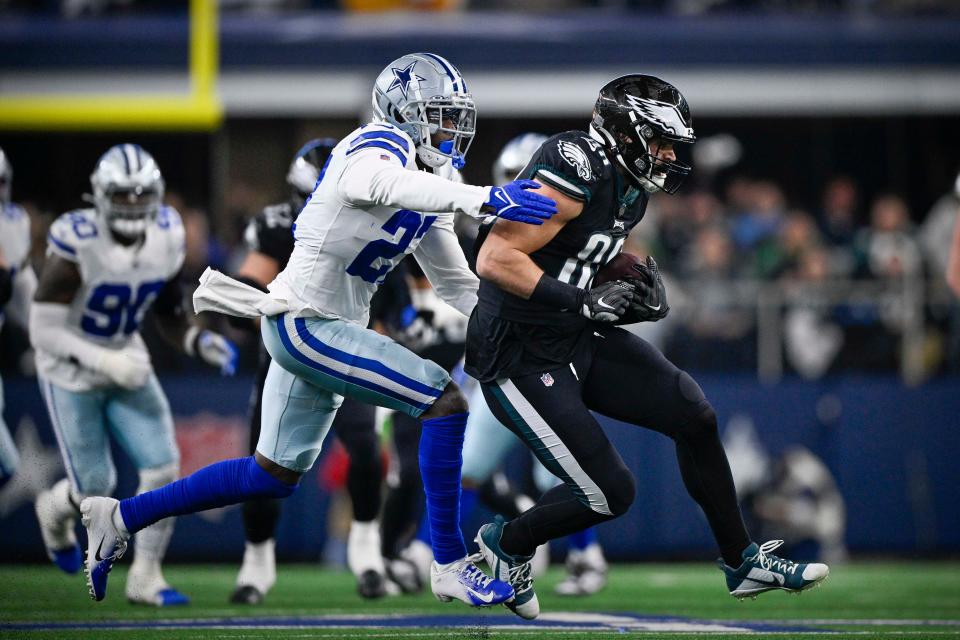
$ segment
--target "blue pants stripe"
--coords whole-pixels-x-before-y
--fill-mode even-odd
[[[396,392],[375,383],[343,374],[317,362],[298,350],[289,337],[282,316],[276,322],[279,337],[287,352],[299,362],[323,374],[353,385],[361,387],[401,402],[414,408],[421,413],[427,410],[430,405],[414,401]]]

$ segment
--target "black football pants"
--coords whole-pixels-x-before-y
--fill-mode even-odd
[[[557,369],[504,379],[482,385],[485,397],[495,416],[519,436],[546,467],[564,482],[545,493],[535,506],[507,524],[501,542],[504,552],[530,556],[538,545],[624,514],[635,498],[634,477],[590,411],[657,431],[674,440],[681,474],[687,490],[704,511],[724,557],[737,558],[750,541],[741,516],[727,459],[719,438],[716,417],[698,384],[646,341],[618,327],[603,327],[593,330],[568,365]]]

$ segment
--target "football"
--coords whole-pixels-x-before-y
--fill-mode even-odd
[[[624,280],[638,280],[650,285],[649,272],[644,259],[629,253],[621,252],[600,268],[593,281],[593,286],[597,286],[607,282],[619,279]]]

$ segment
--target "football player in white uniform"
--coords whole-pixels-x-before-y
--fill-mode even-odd
[[[469,186],[446,179],[454,162],[461,163],[474,134],[476,107],[458,70],[442,57],[426,53],[405,55],[387,66],[374,83],[374,121],[350,133],[334,148],[295,227],[296,244],[287,266],[271,284],[266,294],[208,269],[194,298],[196,310],[216,310],[243,316],[267,316],[261,324],[262,338],[273,360],[264,388],[261,433],[255,456],[219,462],[166,487],[122,501],[93,497],[80,504],[89,535],[88,584],[95,600],[104,598],[108,571],[125,548],[128,535],[165,517],[261,497],[288,497],[317,458],[331,422],[344,396],[408,413],[423,420],[420,459],[436,561],[432,569],[432,590],[443,601],[458,599],[473,606],[489,606],[513,598],[512,588],[483,574],[468,556],[459,525],[460,463],[468,403],[446,371],[367,327],[370,299],[386,272],[412,252],[441,298],[466,315],[476,304],[478,280],[469,269],[453,229],[453,213],[499,217],[539,224],[555,213],[554,202],[531,191],[533,181],[517,181],[499,188]]]
[[[31,241],[29,216],[24,209],[11,201],[13,171],[9,159],[0,148],[0,328],[8,316],[17,325],[26,328],[30,300],[36,288],[36,276],[29,262]],[[19,457],[9,431],[2,417],[4,405],[2,382],[0,380],[0,488],[10,479],[18,467]]]
[[[73,529],[81,500],[87,495],[110,495],[116,486],[116,471],[109,452],[111,435],[138,468],[141,492],[175,481],[179,474],[179,457],[170,407],[151,366],[149,354],[137,329],[152,305],[163,336],[176,346],[231,375],[236,365],[236,349],[224,337],[191,324],[184,313],[178,277],[185,254],[185,236],[178,212],[162,204],[165,183],[153,158],[136,144],[114,145],[101,157],[91,177],[94,207],[61,214],[49,229],[47,258],[30,313],[30,335],[37,354],[38,377],[68,476],[37,498],[36,510],[47,552],[55,564],[68,573],[77,572],[82,558]],[[126,596],[131,602],[161,606],[187,603],[186,597],[165,583],[160,564],[172,533],[173,519],[147,528],[137,536],[137,554],[126,583]]]

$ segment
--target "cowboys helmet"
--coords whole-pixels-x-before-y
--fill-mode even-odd
[[[297,209],[302,208],[306,199],[312,194],[315,189],[321,173],[324,168],[337,141],[329,138],[311,140],[304,144],[296,154],[291,163],[285,180],[292,189],[291,197]]]
[[[0,206],[6,206],[11,200],[11,194],[13,171],[12,166],[4,151],[0,148]]]
[[[431,53],[414,53],[397,58],[381,72],[374,85],[372,99],[375,118],[395,125],[411,137],[415,145],[419,159],[429,167],[439,167],[449,160],[458,168],[462,167],[475,131],[476,111],[474,101],[459,71],[446,59]],[[445,140],[435,143],[434,137],[437,133]]]
[[[165,185],[160,171],[153,157],[136,144],[120,144],[112,147],[100,158],[90,178],[93,191],[93,200],[96,210],[115,234],[134,239],[144,233],[149,223],[155,220],[163,198]]]
[[[515,179],[520,172],[527,164],[531,158],[547,139],[545,135],[537,133],[525,133],[511,139],[503,148],[493,166],[494,185],[502,185]]]
[[[649,192],[661,190],[671,194],[676,192],[691,169],[689,165],[656,157],[656,151],[651,153],[651,143],[658,148],[664,143],[693,143],[695,139],[690,111],[686,99],[673,85],[653,76],[633,74],[614,79],[601,89],[590,128],[591,135],[605,146],[607,150],[638,186]]]

